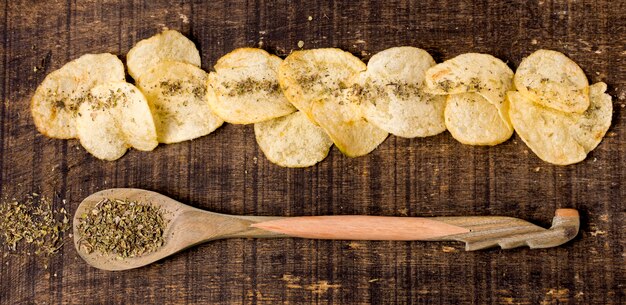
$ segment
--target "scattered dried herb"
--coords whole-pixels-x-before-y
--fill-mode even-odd
[[[467,86],[467,90],[468,92],[479,91],[483,89],[482,83],[481,83],[480,79],[476,77],[472,77],[470,80],[469,84]]]
[[[55,107],[59,109],[64,109],[65,107],[65,100],[61,99],[62,100],[57,100],[53,103],[55,103]]]
[[[66,211],[63,207],[56,210],[52,208],[52,202],[49,198],[41,196],[36,193],[26,195],[25,199],[19,201],[14,199],[0,203],[0,242],[2,245],[0,252],[4,252],[5,257],[11,252],[18,253],[24,253],[28,255],[33,251],[35,255],[42,255],[46,256],[56,252],[63,246],[62,237],[63,233],[70,228],[69,220]],[[26,248],[29,245],[33,245],[31,249]]]
[[[176,81],[161,81],[159,84],[162,89],[163,94],[172,96],[173,95],[180,94],[181,89],[183,88],[182,83],[182,81],[178,80]]]
[[[165,81],[161,81],[158,85],[161,89],[162,94],[165,96],[174,96],[184,94],[191,94],[197,100],[206,98],[207,87],[196,83],[187,83],[187,86],[183,81],[179,80],[174,81],[172,80],[167,80]],[[187,106],[189,105],[188,101],[185,101],[183,106]]]
[[[227,83],[223,84],[225,88],[230,89],[227,95],[233,97],[251,93],[259,91],[264,91],[270,93],[274,93],[279,92],[280,88],[278,82],[269,80],[256,80],[252,78],[248,77],[242,81],[237,82],[233,84]]]
[[[105,254],[112,254],[122,258],[140,256],[154,251],[163,245],[163,234],[166,224],[163,217],[163,211],[158,207],[151,205],[125,200],[107,198],[102,200],[90,211],[79,218],[78,231],[80,235],[79,245],[89,253],[96,251]]]
[[[302,87],[303,90],[309,91],[316,85],[320,83],[321,83],[321,75],[317,73],[314,73],[310,74],[305,74],[298,76],[297,81]]]
[[[48,89],[46,93],[47,97],[46,99],[50,101],[58,111],[64,111],[68,112],[74,116],[76,116],[79,108],[81,104],[89,99],[88,94],[77,96],[72,96],[75,92],[65,92],[63,91],[59,92]]]
[[[92,96],[88,96],[89,100],[90,98],[91,105],[90,105],[93,110],[104,110],[116,107],[120,104],[125,105],[128,100],[125,92],[124,92],[119,88],[116,90],[109,90],[108,94],[102,97],[94,98]]]
[[[367,82],[362,85],[357,83],[353,84],[351,88],[352,91],[351,94],[356,97],[356,102],[359,103],[362,101],[367,100],[371,102],[375,105],[377,98],[385,93],[385,91],[383,87],[379,85],[375,85]]]
[[[412,83],[392,83],[388,84],[394,86],[393,91],[394,95],[401,98],[408,98],[413,96],[417,96],[419,97],[421,93],[421,89],[419,85]]]
[[[197,99],[201,99],[205,98],[207,89],[205,86],[196,86],[192,89],[192,93]]]
[[[453,85],[451,80],[444,80],[438,83],[437,82],[437,86],[441,88],[444,92],[449,92]]]
[[[390,88],[392,93],[397,97],[405,99],[410,98],[415,96],[420,97],[422,93],[422,89],[419,85],[411,83],[388,83],[384,85],[366,83],[362,85],[356,84],[352,85],[352,94],[359,98],[359,99],[368,100],[375,104],[378,97],[383,95],[390,91],[384,87]]]

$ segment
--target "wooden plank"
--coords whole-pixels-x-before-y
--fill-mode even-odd
[[[93,192],[109,187],[134,187],[154,190],[204,209],[232,214],[293,216],[298,215],[353,214],[405,216],[501,215],[518,217],[548,227],[555,207],[574,207],[582,213],[581,234],[571,243],[556,249],[464,252],[458,243],[316,241],[312,240],[224,240],[197,247],[145,268],[118,273],[105,272],[88,267],[76,254],[69,236],[65,236],[66,246],[43,267],[43,259],[24,256],[0,257],[0,303],[103,304],[159,303],[164,304],[275,304],[280,303],[333,304],[625,304],[625,250],[626,146],[626,49],[626,4],[622,1],[406,1],[209,1],[89,1],[4,1],[0,6],[1,39],[0,176],[0,196],[17,196],[36,191],[53,198],[57,207],[65,198],[72,213],[81,199]],[[366,59],[384,48],[407,45],[425,48],[439,61],[467,52],[487,52],[516,67],[523,57],[539,47],[562,51],[579,63],[592,82],[605,81],[614,100],[614,123],[605,139],[583,164],[559,168],[538,160],[517,136],[500,146],[485,148],[460,145],[447,133],[424,139],[389,138],[370,155],[350,160],[334,149],[324,162],[308,169],[286,169],[270,164],[256,145],[252,126],[225,125],[207,137],[175,145],[163,145],[149,153],[132,151],[116,162],[98,161],[85,152],[76,140],[65,141],[46,138],[36,132],[28,108],[30,96],[46,74],[84,53],[111,52],[122,56],[137,42],[167,27],[180,30],[200,47],[204,69],[208,71],[219,57],[238,47],[259,45],[273,53],[286,56],[302,40],[305,48],[339,47]]]

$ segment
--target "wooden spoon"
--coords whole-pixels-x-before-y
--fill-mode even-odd
[[[356,240],[403,240],[440,241],[462,241],[466,243],[465,249],[469,251],[492,247],[498,245],[505,249],[523,246],[534,248],[546,248],[561,245],[578,235],[579,223],[579,215],[575,209],[557,209],[550,229],[546,229],[516,218],[495,216],[428,217],[338,216],[275,217],[253,216],[238,216],[214,213],[191,207],[163,195],[150,191],[138,189],[121,188],[104,190],[93,194],[83,200],[76,211],[73,221],[74,244],[80,256],[90,265],[105,270],[124,270],[140,267],[154,262],[187,248],[207,241],[226,238],[261,238],[294,237],[321,239]],[[92,210],[99,201],[107,198],[133,201],[162,207],[167,223],[164,233],[164,244],[155,251],[138,257],[119,258],[114,254],[105,254],[95,251],[90,254],[80,242],[81,237],[78,227],[80,216]]]

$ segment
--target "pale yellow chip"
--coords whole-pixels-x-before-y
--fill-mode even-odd
[[[433,58],[424,50],[412,47],[397,47],[385,50],[372,56],[368,63],[366,71],[360,73],[352,87],[352,97],[362,108],[364,117],[377,127],[397,136],[409,138],[431,136],[445,131],[444,112],[446,97],[442,95],[432,95],[424,92],[424,76],[427,69],[435,65]]]
[[[111,82],[99,85],[91,89],[89,100],[81,104],[76,122],[77,133],[82,146],[95,157],[106,160],[115,160],[121,157],[131,147],[139,150],[148,151],[152,150],[158,145],[156,131],[148,103],[142,93],[134,86],[125,82]]]
[[[545,107],[534,102],[520,92],[509,92],[508,96],[511,103],[510,114],[515,130],[532,151],[541,159],[547,162],[559,165],[566,165],[576,163],[585,159],[587,154],[599,144],[610,126],[612,117],[612,106],[611,97],[604,93],[607,85],[601,82],[590,86],[590,107],[582,114],[564,112]]]
[[[278,165],[285,167],[306,167],[311,166],[323,160],[328,154],[329,150],[333,143],[332,141],[321,128],[313,124],[304,113],[298,111],[286,116],[254,124],[256,140],[259,146],[269,161]]]
[[[445,121],[447,128],[454,138],[463,144],[474,145],[496,145],[505,141],[511,137],[513,131],[501,117],[497,107],[488,101],[482,96],[476,93],[451,94],[448,98],[445,110]],[[505,99],[504,104],[509,102]]]
[[[513,88],[513,71],[501,60],[489,54],[475,53],[466,53],[445,61],[432,67],[427,70],[425,80],[427,87],[427,91],[433,94],[447,94],[470,93],[474,92],[479,94],[486,98],[491,104],[498,105],[504,102],[507,92]]]
[[[501,60],[489,54],[475,53],[466,53],[455,57],[433,67],[429,68],[426,72],[425,82],[427,87],[425,90],[432,94],[443,95],[465,93],[477,93],[481,95],[491,103],[497,106],[501,117],[511,131],[512,128],[506,107],[505,98],[508,91],[513,90],[513,71]]]
[[[560,52],[549,50],[538,50],[527,57],[523,59],[516,71],[514,81],[518,91],[533,101],[540,104],[560,111],[580,113],[584,112],[590,106],[589,96],[588,81],[583,71],[576,63]]]
[[[355,104],[350,102],[346,96],[342,98],[337,98],[315,101],[312,105],[312,115],[318,123],[327,133],[341,152],[350,157],[356,157],[365,155],[372,151],[382,143],[388,136],[387,132],[375,126],[364,119]]]
[[[279,66],[282,61],[279,57],[272,55],[261,49],[251,48],[240,48],[220,58],[214,68],[216,72],[209,73],[209,84],[216,96],[209,100],[211,107],[215,113],[227,122],[235,124],[248,124],[260,122],[290,114],[296,110],[284,95],[279,85],[277,75]]]
[[[198,67],[201,67],[201,57],[194,43],[179,32],[174,30],[167,30],[148,38],[140,41],[127,53],[126,62],[128,68],[128,72],[136,81],[146,72],[162,61],[176,61],[188,63]]]
[[[607,89],[607,85],[601,81],[589,87],[590,106],[582,115],[574,114],[570,115],[576,122],[572,128],[572,134],[579,144],[584,148],[587,153],[596,148],[603,138],[610,127],[612,119],[613,105],[611,95],[604,93]]]
[[[366,65],[360,60],[348,52],[333,48],[296,51],[292,52],[281,64],[279,68],[279,83],[287,98],[297,109],[304,112],[315,123],[318,123],[311,114],[312,103],[318,100],[336,99],[336,96],[341,95],[341,90],[348,88],[351,82],[357,73],[366,69]]]
[[[75,122],[80,104],[85,101],[91,88],[98,84],[113,81],[125,81],[125,75],[123,63],[115,55],[107,53],[100,54],[86,54],[66,64],[59,69],[50,73],[38,87],[31,101],[31,113],[37,129],[44,135],[55,138],[68,139],[77,137]]]
[[[162,143],[175,143],[200,137],[212,132],[223,124],[223,120],[210,109],[208,100],[211,96],[207,89],[207,73],[193,65],[180,62],[163,61],[142,75],[137,84],[144,94],[150,104],[156,126],[158,141]]]

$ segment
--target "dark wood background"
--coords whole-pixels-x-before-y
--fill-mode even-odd
[[[568,1],[345,1],[150,1],[2,1],[0,12],[0,71],[2,103],[0,107],[1,196],[20,196],[35,191],[54,198],[57,208],[67,198],[70,214],[89,193],[112,187],[135,187],[158,191],[194,206],[217,212],[251,215],[302,215],[357,214],[409,216],[504,215],[526,219],[547,227],[557,207],[574,207],[583,214],[580,236],[562,247],[542,250],[517,249],[465,252],[459,243],[319,241],[290,239],[278,240],[222,240],[193,248],[152,266],[124,272],[105,272],[89,267],[78,256],[67,235],[61,252],[50,258],[48,270],[43,268],[43,259],[26,256],[0,257],[0,304],[352,304],[626,304],[625,271],[626,120],[626,1]],[[132,151],[116,162],[98,161],[83,150],[77,141],[52,140],[37,133],[29,113],[29,99],[45,75],[84,53],[110,52],[123,56],[135,43],[156,33],[165,27],[179,30],[196,42],[202,54],[203,68],[209,70],[218,58],[237,47],[260,46],[280,56],[290,53],[302,39],[305,48],[340,47],[365,59],[388,47],[408,45],[427,49],[438,62],[465,52],[486,52],[505,60],[514,69],[523,57],[540,48],[558,49],[577,61],[592,82],[605,81],[614,100],[614,122],[603,142],[580,164],[560,168],[540,161],[517,136],[501,145],[487,148],[460,145],[447,133],[425,139],[388,138],[377,150],[366,156],[350,160],[333,147],[328,159],[308,169],[287,169],[270,164],[256,145],[252,126],[225,125],[209,136],[176,145],[161,145],[151,153]]]

